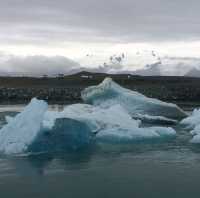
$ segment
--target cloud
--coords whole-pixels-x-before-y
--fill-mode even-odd
[[[68,58],[61,56],[48,57],[46,56],[29,56],[23,57],[19,56],[7,55],[3,54],[5,55],[0,55],[0,75],[23,76],[38,76],[47,75],[54,76],[61,73],[63,74],[67,74],[73,71],[74,70],[78,70],[80,67],[79,63],[75,62],[72,60]]]
[[[172,57],[169,56],[161,58],[161,62],[156,62],[158,63],[151,64],[142,69],[136,70],[135,73],[139,75],[150,76],[182,76],[187,75],[194,76],[195,71],[199,71],[200,69],[200,58],[193,57],[195,58],[189,57]],[[197,75],[199,76],[199,72]]]
[[[59,0],[55,1],[51,0],[31,0],[27,1],[21,0],[0,0],[0,39],[1,43],[13,43],[20,44],[24,43],[39,44],[45,44],[57,43],[61,44],[65,41],[103,42],[122,42],[155,41],[166,41],[189,40],[200,39],[200,31],[199,20],[200,14],[199,10],[200,4],[200,0],[175,0],[171,1],[161,0],[153,0],[149,1],[145,0],[96,0]]]

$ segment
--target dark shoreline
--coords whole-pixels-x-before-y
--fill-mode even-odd
[[[149,77],[135,76],[125,74],[121,75],[95,74],[86,72],[82,72],[77,74],[60,78],[48,78],[14,77],[0,77],[0,104],[26,104],[34,97],[48,101],[51,104],[65,104],[78,103],[82,103],[81,96],[81,91],[86,87],[99,84],[105,77],[110,77],[118,83],[123,86],[132,90],[138,91],[146,95],[146,96],[160,99],[164,101],[172,101],[177,104],[187,102],[185,103],[190,104],[188,102],[200,104],[200,78],[184,77],[179,77],[153,76]]]

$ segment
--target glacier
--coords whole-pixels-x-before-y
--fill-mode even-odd
[[[183,110],[176,105],[171,103],[167,103],[153,98],[149,98],[135,91],[132,91],[128,89],[122,87],[116,83],[110,78],[106,78],[103,82],[96,86],[92,86],[85,89],[81,92],[81,95],[84,102],[89,104],[102,106],[100,107],[105,108],[106,108],[113,105],[114,104],[119,104],[125,109],[126,109],[131,116],[135,116],[138,114],[146,114],[150,116],[161,116],[174,119],[187,117],[187,115]]]

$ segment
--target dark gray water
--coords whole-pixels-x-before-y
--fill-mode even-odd
[[[176,138],[162,142],[129,144],[114,144],[96,143],[83,150],[75,152],[44,153],[32,155],[10,157],[0,156],[0,197],[5,198],[21,197],[32,198],[64,198],[62,197],[71,198],[107,198],[123,198],[143,197],[162,198],[176,197],[185,198],[200,197],[200,189],[199,185],[200,179],[200,146],[190,144],[191,135],[181,127],[176,126],[177,134]],[[1,113],[2,118],[6,113]]]

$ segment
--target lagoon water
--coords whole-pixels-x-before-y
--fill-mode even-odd
[[[0,197],[5,198],[17,197],[40,198],[56,198],[80,198],[103,198],[119,198],[123,197],[127,198],[140,197],[165,198],[174,197],[187,198],[200,197],[200,191],[199,185],[200,179],[200,146],[190,144],[191,135],[183,128],[179,126],[174,126],[177,132],[178,137],[161,142],[132,143],[116,144],[97,142],[84,149],[74,152],[61,151],[63,152],[38,153],[29,155],[7,156],[0,156]],[[15,114],[14,111],[19,111],[24,106],[0,106],[0,120],[3,124],[5,115]],[[54,106],[50,108],[62,109],[62,106]]]

